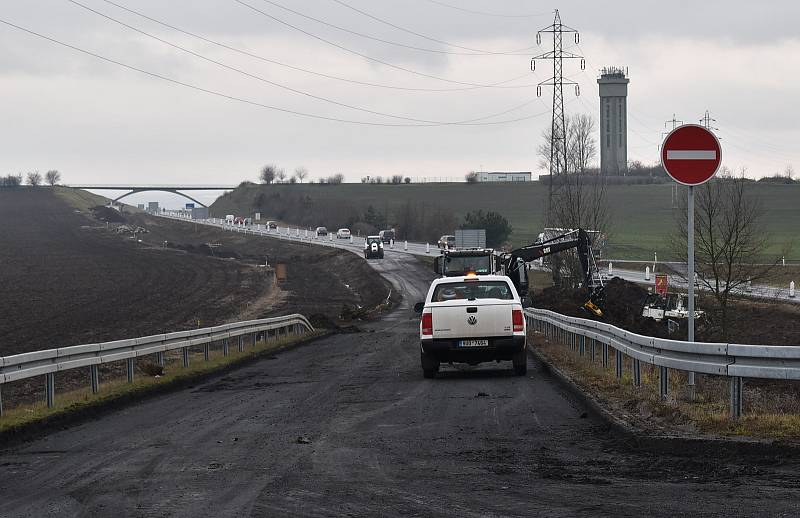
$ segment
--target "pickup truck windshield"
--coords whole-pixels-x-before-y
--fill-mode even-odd
[[[507,283],[502,281],[464,281],[439,284],[435,289],[432,295],[431,302],[439,302],[463,299],[467,300],[474,299],[490,299],[513,300],[513,295]]]

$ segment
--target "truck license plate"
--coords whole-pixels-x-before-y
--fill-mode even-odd
[[[489,343],[489,339],[481,339],[479,340],[463,340],[459,341],[459,347],[488,347]]]

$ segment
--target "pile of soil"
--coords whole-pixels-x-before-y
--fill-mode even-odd
[[[649,336],[677,338],[682,330],[669,335],[666,322],[657,322],[651,319],[642,317],[642,310],[648,291],[639,285],[625,280],[615,276],[605,284],[605,300],[602,306],[604,317],[597,317],[582,307],[587,299],[585,290],[558,289],[551,287],[534,294],[532,301],[534,307],[551,310],[565,315],[602,321],[635,333]]]
[[[90,209],[95,219],[105,222],[114,223],[125,223],[127,218],[119,211],[113,208],[105,206],[95,206]]]

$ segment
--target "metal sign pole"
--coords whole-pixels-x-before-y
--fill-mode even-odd
[[[689,185],[688,190],[687,238],[688,272],[688,342],[694,342],[694,306],[695,271],[694,250],[694,186]],[[690,389],[692,398],[694,396],[695,372],[688,372],[688,385]]]

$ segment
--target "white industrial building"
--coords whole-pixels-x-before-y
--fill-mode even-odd
[[[527,182],[531,181],[531,172],[510,172],[496,171],[490,172],[478,171],[478,182]]]
[[[618,175],[624,174],[627,169],[627,112],[626,101],[629,80],[626,76],[626,72],[622,68],[610,67],[601,70],[601,74],[598,80],[600,100],[600,169],[603,174]]]

